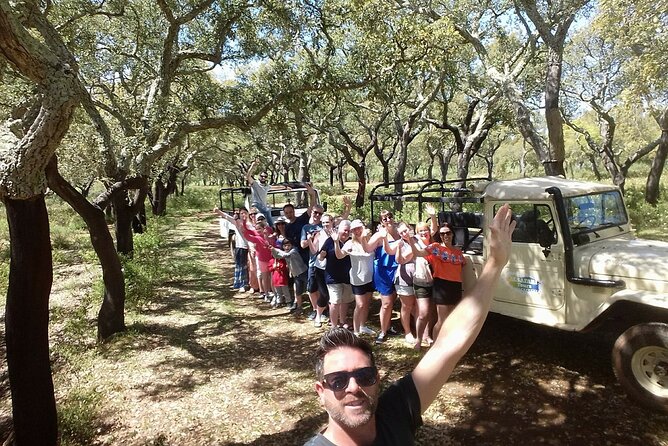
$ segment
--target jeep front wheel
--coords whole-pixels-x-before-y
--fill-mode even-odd
[[[628,394],[642,404],[648,407],[668,412],[668,324],[662,323],[647,323],[634,326],[625,331],[616,341],[612,353],[612,357],[615,374],[620,383]]]

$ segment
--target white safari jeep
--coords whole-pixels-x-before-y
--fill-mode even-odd
[[[668,243],[637,239],[634,235],[620,190],[614,186],[564,179],[560,177],[543,177],[491,182],[479,187],[482,215],[478,212],[442,212],[439,217],[452,223],[469,260],[468,276],[479,274],[487,254],[479,232],[503,203],[509,202],[517,222],[510,261],[503,272],[494,296],[492,311],[512,317],[565,330],[582,331],[601,329],[614,330],[621,334],[614,345],[612,355],[613,368],[620,383],[629,394],[643,404],[661,410],[668,411]]]
[[[468,259],[464,286],[470,286],[481,271],[488,252],[483,243],[486,226],[502,203],[509,203],[517,222],[510,261],[503,271],[493,299],[492,312],[563,330],[578,331],[607,330],[619,335],[613,347],[612,360],[614,371],[623,388],[640,403],[658,410],[668,411],[668,243],[637,239],[634,235],[620,190],[614,186],[565,179],[560,177],[542,177],[502,181],[482,181],[469,188],[460,181],[423,180],[419,189],[401,193],[380,194],[376,191],[395,183],[379,185],[371,193],[372,217],[374,201],[417,202],[420,214],[423,203],[435,203],[444,210],[447,202],[461,211],[440,211],[438,220],[450,223],[455,234],[454,242],[462,248]]]

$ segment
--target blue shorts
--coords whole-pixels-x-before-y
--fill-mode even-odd
[[[396,271],[396,267],[389,267],[377,266],[374,270],[374,279],[375,289],[382,295],[388,296],[395,292],[394,278]]]

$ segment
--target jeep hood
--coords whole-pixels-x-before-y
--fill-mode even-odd
[[[582,276],[600,279],[621,279],[626,281],[628,286],[635,288],[650,289],[656,290],[668,287],[668,243],[659,241],[635,239],[612,238],[577,247],[574,251],[574,262],[576,273]],[[660,282],[652,284],[650,282]]]

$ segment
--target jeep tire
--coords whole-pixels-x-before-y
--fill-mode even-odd
[[[668,323],[644,323],[632,327],[625,331],[615,342],[612,353],[614,372],[621,385],[630,396],[647,407],[668,412]]]

